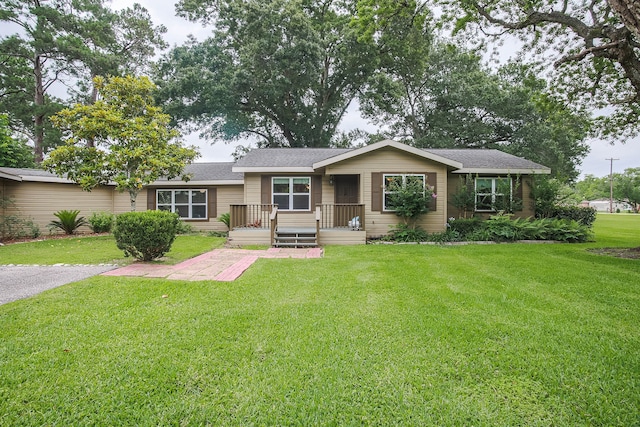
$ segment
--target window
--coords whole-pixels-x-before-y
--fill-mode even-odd
[[[158,210],[163,210],[177,213],[181,219],[204,219],[208,218],[207,211],[207,202],[208,194],[206,189],[177,189],[173,190],[157,189],[157,203],[156,205]]]
[[[418,184],[424,191],[425,185],[425,174],[383,174],[384,195],[383,206],[385,211],[391,211],[395,210],[390,205],[390,196],[400,188],[413,184]]]
[[[277,204],[279,210],[307,211],[311,210],[311,177],[274,177],[272,180],[272,203]]]
[[[510,203],[512,192],[511,178],[485,177],[478,177],[475,181],[475,211],[485,211],[490,212],[505,209]]]

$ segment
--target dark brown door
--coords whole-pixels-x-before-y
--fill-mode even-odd
[[[336,175],[334,178],[335,210],[334,215],[334,227],[347,227],[349,222],[357,213],[357,207],[341,206],[339,205],[352,204],[359,204],[359,175]]]
[[[334,184],[335,204],[355,204],[359,203],[359,175],[336,175],[334,178]]]

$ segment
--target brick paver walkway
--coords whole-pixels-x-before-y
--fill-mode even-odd
[[[163,265],[137,262],[124,267],[103,273],[104,276],[133,276],[157,278],[164,278],[174,280],[197,281],[205,280],[226,281],[233,281],[245,271],[259,258],[321,258],[323,253],[321,248],[302,249],[288,248],[271,248],[266,250],[219,249],[214,250],[174,265]]]

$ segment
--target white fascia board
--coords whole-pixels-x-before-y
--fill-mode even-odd
[[[26,176],[22,176],[22,182],[35,182],[52,183],[56,183],[75,184],[74,182],[66,178],[59,177],[55,176],[50,177],[44,176],[28,176],[24,175]]]
[[[312,167],[232,167],[232,172],[249,173],[312,173],[316,170]]]
[[[7,173],[0,171],[0,178],[9,179],[9,180],[18,181],[22,181],[22,177],[21,177],[17,175]]]
[[[551,174],[551,169],[503,169],[497,168],[493,169],[485,168],[462,168],[451,172],[457,174],[473,174],[496,175],[526,175],[543,174],[541,175]]]
[[[244,185],[244,180],[222,180],[200,181],[193,181],[193,180],[186,182],[181,180],[179,181],[157,181],[148,185],[158,187],[191,187],[214,186],[239,185]]]
[[[456,168],[462,168],[463,164],[418,148],[413,147],[393,140],[383,140],[383,141],[362,147],[316,163],[312,167],[316,169],[358,156],[386,147],[390,147],[413,154],[417,156]]]

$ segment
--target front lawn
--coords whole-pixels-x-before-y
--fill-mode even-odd
[[[458,425],[462,426],[581,425],[636,425],[640,418],[640,261],[596,255],[585,250],[596,246],[640,246],[640,216],[604,216],[596,221],[596,242],[587,244],[514,244],[475,246],[376,245],[326,248],[324,259],[261,259],[234,283],[188,282],[99,276],[52,290],[35,297],[0,306],[0,425]]]
[[[125,258],[122,250],[118,249],[112,234],[102,236],[75,236],[41,240],[27,243],[17,243],[0,246],[0,265],[15,264],[37,264],[41,265],[68,264],[129,264],[135,260],[131,258]],[[164,262],[171,263],[176,263],[198,255],[210,250],[220,247],[224,244],[224,239],[202,235],[178,235],[170,250],[164,258]]]

